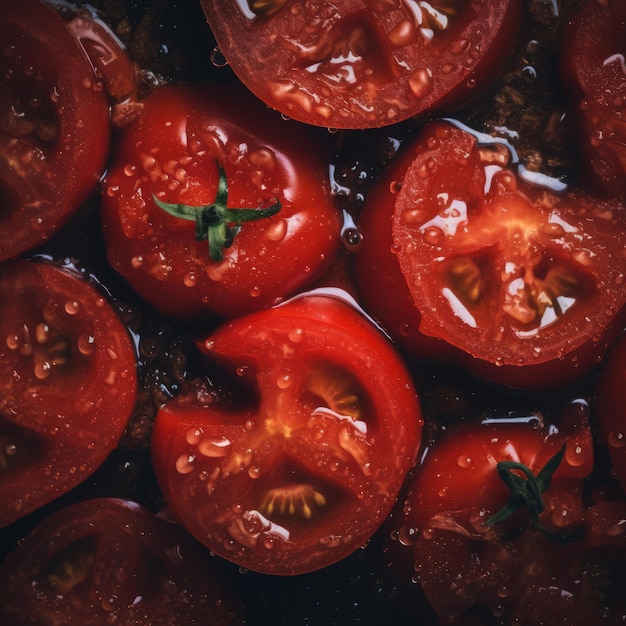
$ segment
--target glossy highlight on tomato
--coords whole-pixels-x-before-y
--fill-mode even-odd
[[[158,89],[144,100],[140,117],[125,130],[115,149],[113,164],[103,184],[101,216],[109,262],[147,302],[166,315],[190,319],[211,314],[229,318],[275,303],[319,277],[333,260],[339,248],[341,221],[331,195],[327,158],[321,144],[301,126],[287,123],[236,85],[175,85]]]
[[[157,415],[152,440],[152,453],[156,474],[172,513],[186,529],[214,552],[250,570],[289,576],[312,571],[339,561],[367,541],[391,509],[401,485],[416,456],[421,438],[422,419],[416,393],[405,365],[379,330],[352,306],[330,295],[308,295],[274,308],[239,318],[220,328],[200,344],[205,356],[221,364],[247,391],[248,402],[220,403],[199,381],[164,406]]]
[[[133,502],[110,498],[89,499],[57,511],[36,527],[0,567],[0,619],[6,626],[59,626],[70,623],[91,626],[106,624],[168,624],[172,626],[199,626],[207,623],[224,626],[244,623],[216,562],[198,551],[196,543],[177,525],[158,518],[149,511]]]
[[[26,0],[18,3],[4,2],[0,8],[0,29],[2,33],[2,50],[0,54],[0,199],[0,259],[7,259],[40,245],[60,229],[78,210],[94,189],[103,172],[109,146],[110,125],[109,104],[105,91],[83,48],[69,31],[64,20],[47,4],[38,0]]]
[[[80,483],[96,470],[118,443],[134,408],[137,394],[136,354],[129,334],[105,296],[76,272],[45,261],[5,261],[0,266],[0,440],[0,526],[4,526],[56,498]]]
[[[423,112],[464,102],[480,86],[492,80],[509,52],[520,18],[520,3],[516,0],[493,0],[477,3],[440,1],[420,2],[409,0],[374,0],[343,3],[239,0],[202,0],[203,7],[222,54],[242,82],[267,104],[288,116],[305,123],[333,128],[371,128],[397,123]]]
[[[363,245],[359,252],[359,280],[366,305],[396,340],[419,356],[448,358],[491,380],[516,387],[540,388],[570,383],[589,374],[619,335],[623,324],[626,298],[624,240],[626,233],[625,209],[619,200],[600,201],[578,191],[547,187],[544,180],[517,168],[507,146],[444,121],[427,125],[397,164],[393,163],[378,192],[374,193],[362,216]],[[378,234],[390,229],[392,236]]]

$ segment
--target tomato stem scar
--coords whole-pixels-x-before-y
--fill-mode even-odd
[[[153,192],[153,201],[163,210],[175,217],[196,222],[195,236],[197,241],[208,240],[210,258],[214,261],[223,261],[223,250],[231,246],[235,237],[241,230],[241,223],[252,221],[273,216],[282,208],[280,202],[276,197],[271,205],[262,204],[255,208],[227,208],[228,187],[227,178],[224,170],[218,163],[219,177],[218,186],[215,201],[210,204],[199,206],[192,206],[161,201]]]

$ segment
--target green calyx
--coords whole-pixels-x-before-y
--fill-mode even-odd
[[[507,504],[485,522],[488,527],[511,518],[518,510],[525,508],[530,512],[532,527],[548,538],[557,541],[570,541],[579,539],[578,533],[563,529],[556,534],[542,527],[540,516],[546,507],[542,494],[550,487],[553,475],[563,458],[566,447],[565,443],[553,457],[551,457],[542,469],[535,476],[531,469],[521,463],[512,461],[499,461],[496,468],[500,477],[510,490],[512,495]]]
[[[212,261],[223,261],[223,251],[231,246],[243,223],[273,216],[281,209],[281,203],[277,198],[270,206],[262,205],[254,209],[244,208],[227,208],[228,186],[225,171],[218,164],[219,176],[218,187],[215,201],[211,204],[200,206],[193,206],[163,202],[153,194],[153,200],[162,210],[177,218],[194,221],[196,225],[195,233],[196,241],[208,240],[209,254]]]

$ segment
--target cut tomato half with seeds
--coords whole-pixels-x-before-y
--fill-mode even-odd
[[[312,571],[340,560],[366,542],[390,511],[401,485],[416,456],[421,436],[421,415],[411,378],[392,345],[368,319],[345,303],[333,297],[308,295],[279,307],[245,316],[220,328],[200,345],[207,356],[219,363],[247,388],[250,401],[232,406],[224,401],[213,401],[201,384],[195,383],[159,411],[153,432],[152,451],[156,474],[173,513],[194,536],[218,554],[246,568],[267,573],[289,575]]]
[[[402,274],[402,292],[373,300],[389,302],[388,308],[409,306],[415,308],[408,317],[414,327],[388,329],[402,343],[409,345],[411,334],[429,337],[435,353],[461,361],[476,373],[513,386],[543,387],[570,382],[589,374],[621,331],[626,299],[625,208],[619,201],[603,202],[574,191],[546,187],[547,179],[518,171],[507,147],[443,122],[428,126],[389,176],[399,176],[377,196],[380,206],[365,210],[382,213],[380,218],[366,218],[361,268],[363,290],[370,291],[367,270],[375,271],[378,260],[392,274]],[[368,258],[367,239],[381,236],[368,230],[375,224],[389,227],[391,219],[391,245]],[[374,313],[384,322],[388,314],[382,306]],[[408,303],[401,295],[408,291]]]
[[[202,0],[207,19],[223,54],[242,82],[271,107],[297,120],[314,125],[339,128],[368,128],[393,124],[430,109],[466,100],[479,86],[492,79],[508,53],[519,23],[520,3],[516,0],[469,3],[445,0],[426,2],[407,0],[344,1],[340,3],[280,1],[274,2]]]
[[[5,525],[54,499],[87,478],[97,468],[116,445],[124,430],[135,405],[137,382],[135,351],[127,331],[104,295],[74,272],[46,262],[6,261],[0,267],[0,490],[0,527]]]

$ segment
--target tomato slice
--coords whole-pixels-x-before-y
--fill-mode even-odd
[[[572,382],[588,375],[617,337],[624,319],[626,258],[623,247],[626,225],[623,205],[617,201],[599,201],[574,190],[567,192],[528,182],[528,172],[515,169],[509,149],[503,144],[491,144],[462,128],[444,122],[428,126],[409,150],[414,159],[398,180],[385,190],[387,208],[370,210],[392,211],[392,250],[383,253],[396,255],[395,271],[401,273],[418,316],[419,327],[406,330],[441,340],[457,352],[451,356],[477,374],[514,387],[544,387]],[[366,272],[378,259],[365,260],[361,272]],[[407,305],[391,300],[390,308]],[[360,280],[367,290],[367,274]],[[378,234],[364,233],[364,239]]]
[[[95,187],[102,174],[109,147],[109,106],[106,94],[86,54],[61,17],[49,6],[37,0],[25,0],[19,3],[3,3],[0,7],[0,28],[2,32],[2,50],[0,54],[0,74],[3,78],[0,84],[0,196],[2,203],[0,214],[0,259],[7,259],[40,244],[61,228],[78,209]]]
[[[92,626],[107,624],[167,624],[184,626],[209,622],[216,625],[243,623],[222,575],[198,546],[179,526],[156,517],[147,510],[130,501],[101,498],[81,502],[56,512],[37,526],[0,567],[0,616],[3,624],[46,626],[71,623]]]
[[[246,384],[252,399],[236,407],[215,401],[202,387],[193,387],[160,409],[153,432],[152,449],[156,474],[174,515],[198,539],[220,555],[248,569],[273,574],[291,575],[311,571],[339,561],[367,541],[391,509],[405,476],[414,461],[421,438],[421,415],[411,378],[394,349],[376,327],[352,307],[333,297],[311,295],[272,309],[242,317],[220,328],[201,344],[205,353]]]
[[[222,53],[243,83],[270,106],[297,120],[314,125],[339,128],[367,128],[389,125],[436,107],[449,106],[465,99],[480,85],[492,79],[509,52],[520,20],[520,2],[493,0],[472,4],[443,0],[428,2],[409,0],[364,0],[336,3],[298,2],[291,0],[277,0],[273,2],[202,0],[207,19]]]
[[[624,182],[626,171],[626,47],[626,6],[624,2],[613,1],[609,2],[583,2],[572,12],[565,31],[560,56],[562,77],[570,96],[570,109],[572,132],[577,143],[581,146],[587,169],[598,193],[617,193],[626,189]]]
[[[54,499],[85,479],[101,464],[120,438],[135,406],[137,381],[135,351],[128,332],[102,294],[75,273],[47,262],[7,261],[0,265],[0,432],[0,527],[5,525]]]
[[[302,125],[286,122],[238,86],[206,85],[178,85],[159,89],[144,100],[141,116],[124,134],[116,148],[113,165],[104,182],[101,213],[108,257],[112,265],[147,302],[166,315],[189,318],[212,314],[230,318],[275,303],[319,277],[337,255],[340,238],[340,217],[331,195],[327,154],[322,146]],[[177,207],[183,204],[187,219],[166,211],[158,202]],[[259,215],[257,220],[237,222],[237,210]],[[217,204],[226,215],[225,222],[215,223]],[[221,233],[221,243],[214,243],[214,232]],[[264,216],[263,211],[279,207],[277,212]]]

